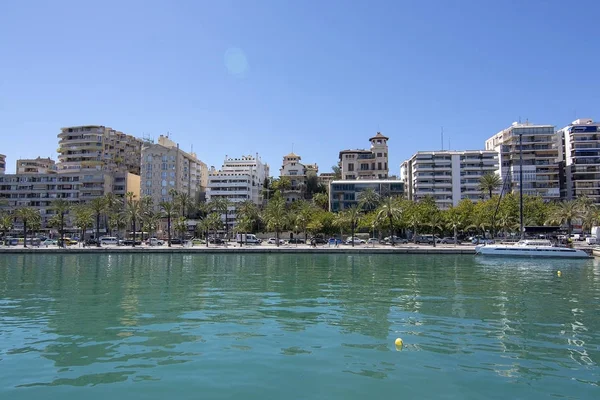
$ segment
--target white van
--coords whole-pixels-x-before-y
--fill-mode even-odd
[[[101,237],[100,239],[100,243],[103,245],[117,245],[119,242],[117,238],[115,237]]]
[[[236,241],[241,244],[259,244],[263,241],[262,240],[258,238],[253,234],[240,234],[238,233],[236,237]]]

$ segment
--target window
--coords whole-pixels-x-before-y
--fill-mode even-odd
[[[348,171],[354,171],[354,165],[353,163],[349,163],[348,166]]]
[[[148,187],[152,186],[152,184],[151,180],[146,180],[146,186]]]
[[[382,157],[382,153],[377,153],[377,157]]]
[[[161,182],[161,186],[164,187],[166,187],[167,183],[167,181],[163,179]]]
[[[168,157],[167,155],[163,155],[162,158],[162,162],[164,163],[168,161]]]
[[[175,173],[173,170],[171,173],[170,171],[170,176],[171,178],[175,178]]]
[[[382,168],[382,163],[380,162],[378,162],[378,170],[381,170]]]
[[[148,162],[152,162],[152,156],[150,153],[148,156],[147,154],[146,161]]]
[[[166,179],[167,177],[167,173],[168,172],[165,171],[161,172],[161,177],[162,179]]]

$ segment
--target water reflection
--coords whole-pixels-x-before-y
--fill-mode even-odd
[[[430,257],[426,256],[273,255],[109,255],[95,256],[59,255],[55,256],[15,255],[0,257],[0,333],[4,345],[0,352],[0,366],[15,365],[0,380],[3,387],[81,386],[125,382],[161,382],[174,373],[186,375],[190,369],[207,374],[201,381],[205,386],[218,385],[221,377],[214,369],[224,368],[223,375],[248,362],[256,366],[251,372],[243,368],[244,376],[285,373],[286,365],[306,375],[334,374],[338,381],[357,377],[388,382],[403,374],[443,373],[461,381],[460,372],[487,374],[502,379],[573,381],[588,388],[598,384],[600,313],[600,282],[597,262],[544,262],[477,259],[463,256]],[[404,350],[397,353],[392,345],[395,337],[404,338]],[[548,393],[565,395],[562,388],[551,385]],[[407,371],[397,358],[399,354],[415,371]],[[32,365],[32,356],[46,361]],[[555,276],[559,267],[563,277]]]

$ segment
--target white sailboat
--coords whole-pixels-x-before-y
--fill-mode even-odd
[[[509,257],[564,258],[588,258],[590,257],[584,250],[555,246],[548,240],[527,240],[524,238],[523,209],[523,186],[522,137],[520,133],[519,138],[520,160],[519,177],[520,213],[520,224],[521,240],[514,244],[485,244],[476,246],[475,250],[477,255],[492,256]]]

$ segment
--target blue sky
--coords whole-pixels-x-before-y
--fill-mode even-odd
[[[0,2],[0,153],[6,154],[10,173],[17,157],[56,156],[59,127],[84,124],[102,124],[138,136],[156,137],[166,132],[186,150],[192,148],[206,164],[220,166],[224,157],[258,153],[271,165],[271,174],[277,176],[282,157],[293,149],[308,163],[317,162],[322,172],[331,170],[341,149],[369,147],[368,138],[379,130],[389,137],[391,173],[399,174],[399,164],[418,150],[439,150],[441,126],[453,149],[483,149],[485,139],[518,119],[564,126],[579,116],[600,119],[599,34],[593,17],[600,11],[600,3],[593,1],[568,2],[556,0],[499,1],[475,0],[440,1],[246,0],[233,1],[131,0],[102,2],[10,0]]]

